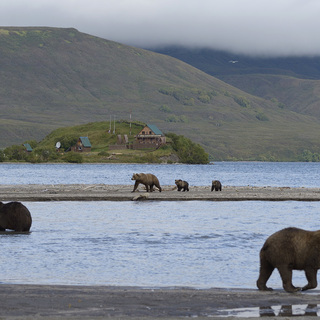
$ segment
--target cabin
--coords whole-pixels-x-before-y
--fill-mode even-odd
[[[79,137],[79,138],[75,146],[71,147],[71,151],[78,152],[91,152],[91,146],[92,148],[90,141],[88,137]]]
[[[29,143],[26,143],[22,145],[25,147],[25,152],[29,153],[32,152],[32,148]]]
[[[139,133],[139,134],[135,136],[135,141],[133,145],[133,149],[155,148],[159,148],[162,145],[166,144],[166,138],[164,134],[159,130],[157,126],[149,124],[147,124]]]

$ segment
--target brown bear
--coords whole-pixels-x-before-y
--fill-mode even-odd
[[[162,191],[158,178],[154,175],[149,173],[145,174],[146,173],[136,173],[132,176],[131,180],[135,180],[135,183],[134,188],[132,192],[135,192],[138,187],[140,183],[145,185],[147,192],[153,192],[154,190],[153,188],[154,186],[158,188],[160,192]]]
[[[180,179],[176,179],[175,182],[176,185],[178,189],[178,191],[181,191],[183,188],[183,191],[189,191],[189,186],[188,182],[184,181]]]
[[[266,284],[274,269],[277,268],[280,274],[282,281],[284,290],[288,292],[295,292],[301,290],[313,289],[317,287],[317,271],[320,267],[320,230],[316,231],[308,231],[291,227],[279,231],[271,235],[265,242],[260,252],[260,274],[257,283],[257,287],[261,290],[272,290],[272,288],[267,287]],[[304,270],[308,283],[308,284],[301,288],[293,286],[292,281],[292,270]]]
[[[220,191],[222,190],[222,186],[220,181],[216,180],[214,180],[212,181],[211,192],[214,190],[217,191],[221,190]]]
[[[32,218],[30,213],[28,209],[24,205],[19,202],[10,202],[5,204],[0,201],[0,231],[4,231],[8,229],[20,232],[29,231],[31,227],[32,222]]]

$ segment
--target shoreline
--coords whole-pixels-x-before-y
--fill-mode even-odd
[[[250,318],[268,315],[273,312],[275,318],[280,311],[275,311],[270,307],[278,307],[281,311],[281,316],[296,317],[292,310],[295,305],[305,305],[305,313],[300,316],[311,316],[310,310],[308,311],[306,305],[317,311],[320,294],[319,290],[311,290],[306,293],[299,292],[294,294],[287,293],[283,290],[277,290],[270,292],[263,292],[256,289],[223,289],[219,288],[197,289],[181,287],[161,288],[122,287],[110,286],[86,286],[1,284],[0,289],[0,318],[11,319],[103,319],[107,318],[126,319],[177,319],[195,317],[199,319],[218,319],[222,317],[228,317],[240,319],[245,309],[247,315],[243,317],[248,319],[249,310],[254,310]]]
[[[153,200],[160,201],[320,201],[320,188],[307,188],[279,187],[231,186],[223,186],[222,191],[215,191],[211,192],[211,186],[191,186],[189,192],[178,192],[174,185],[166,185],[162,187],[162,192],[156,191],[147,193],[141,184],[137,192],[132,193],[133,185],[82,184],[59,184],[55,185],[25,184],[23,185],[0,185],[0,193],[1,197],[0,201],[121,201],[144,200],[149,201]]]

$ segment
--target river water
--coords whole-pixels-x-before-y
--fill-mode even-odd
[[[192,201],[165,202],[89,202],[25,202],[34,219],[30,234],[17,234],[10,232],[0,234],[1,266],[0,283],[99,285],[124,285],[150,287],[187,286],[199,288],[219,287],[224,288],[254,288],[259,269],[259,250],[268,236],[279,229],[290,226],[313,230],[319,229],[320,202],[297,202],[291,201],[277,202],[249,201],[221,202]],[[220,179],[223,185],[282,186],[320,187],[319,163],[226,163],[211,165],[68,165],[0,164],[1,177],[0,184],[49,184],[80,183],[133,184],[130,179],[133,172],[151,172],[157,174],[162,185],[173,184],[176,177],[189,181],[190,185],[210,185],[212,179]],[[306,281],[303,272],[294,271],[293,283],[298,286],[304,285]],[[281,281],[276,270],[267,285],[281,289]]]

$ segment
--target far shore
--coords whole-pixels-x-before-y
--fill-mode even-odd
[[[140,200],[149,201],[153,200],[158,201],[320,201],[320,188],[309,188],[275,187],[267,186],[263,187],[247,186],[223,186],[222,191],[211,191],[211,186],[191,186],[189,192],[177,191],[176,187],[172,185],[168,185],[162,186],[162,191],[146,192],[144,186],[140,185],[137,191],[132,194],[133,185],[82,184],[60,184],[54,185],[32,184],[25,184],[23,185],[0,185],[0,201],[125,201]]]

